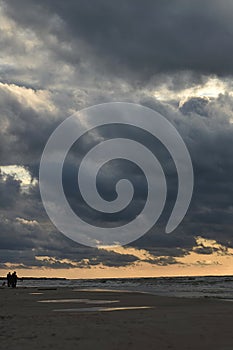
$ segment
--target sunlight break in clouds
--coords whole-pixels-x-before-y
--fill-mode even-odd
[[[11,165],[7,166],[0,166],[0,170],[3,176],[3,178],[9,175],[13,176],[16,180],[20,181],[20,185],[22,190],[27,190],[31,185],[35,186],[38,182],[36,179],[32,179],[31,175],[30,175],[29,171],[22,166],[14,165]]]
[[[171,90],[167,85],[162,85],[157,88],[153,95],[159,100],[164,101],[175,99],[176,100],[180,100],[180,107],[185,102],[191,97],[198,97],[215,98],[219,96],[219,94],[223,94],[228,92],[228,84],[222,80],[216,77],[210,77],[206,82],[202,84],[198,84],[188,88],[182,89],[178,91]]]

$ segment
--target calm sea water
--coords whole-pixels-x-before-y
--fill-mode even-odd
[[[147,292],[157,295],[185,297],[211,297],[229,299],[233,299],[233,276],[209,276],[205,277],[173,277],[155,278],[111,279],[88,279],[84,280],[74,279],[70,280],[68,279],[60,280],[62,279],[57,279],[35,280],[37,279],[19,281],[18,286],[21,287],[58,287],[87,288],[103,289],[124,290]]]

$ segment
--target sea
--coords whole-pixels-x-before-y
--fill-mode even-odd
[[[148,278],[121,278],[99,279],[57,279],[55,278],[33,279],[34,278],[18,280],[18,287],[55,288],[67,287],[77,289],[96,289],[130,291],[148,293],[161,296],[200,298],[204,297],[224,299],[229,301],[233,301],[233,276],[205,276],[199,277],[170,277]]]

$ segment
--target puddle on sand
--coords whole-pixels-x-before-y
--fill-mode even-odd
[[[90,304],[106,304],[117,303],[121,300],[89,300],[85,303]]]
[[[75,303],[73,302],[82,303],[86,303],[88,299],[51,299],[49,300],[39,300],[36,302],[43,303],[66,303],[71,302]]]
[[[118,300],[100,300],[82,299],[54,299],[50,300],[40,300],[37,302],[44,303],[77,303],[94,304],[105,304],[116,303],[120,301]]]
[[[120,293],[135,293],[129,290],[125,290],[109,289],[94,288],[78,289],[76,288],[71,291],[80,292],[103,292]]]
[[[41,288],[43,287],[39,288],[36,290],[41,291],[53,291],[58,289],[55,287],[48,287],[44,288],[46,287]]]
[[[92,292],[114,293],[122,293],[145,294],[151,294],[149,295],[153,294],[149,292],[139,291],[137,289],[137,291],[122,289],[108,289],[102,288],[104,289],[98,288],[94,288],[78,289],[76,288],[71,291],[76,292]]]
[[[152,309],[152,307],[148,306],[141,306],[129,307],[125,306],[123,307],[100,307],[82,308],[63,309],[56,309],[52,311],[57,312],[95,312],[105,312],[116,311],[133,310],[148,309]]]

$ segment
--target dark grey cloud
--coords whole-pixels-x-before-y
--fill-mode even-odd
[[[219,242],[229,247],[233,247],[232,234],[233,163],[232,159],[233,139],[233,125],[228,122],[232,119],[233,97],[226,93],[214,98],[186,96],[185,103],[167,96],[167,101],[162,103],[153,96],[153,90],[162,83],[174,93],[206,82],[213,75],[219,75],[229,86],[233,68],[231,60],[232,52],[232,1],[226,1],[145,1],[131,0],[117,2],[103,1],[47,1],[9,0],[4,4],[5,12],[14,23],[15,34],[2,30],[0,39],[1,51],[6,57],[6,63],[0,66],[0,165],[18,164],[27,168],[33,177],[37,179],[41,153],[48,138],[57,125],[75,110],[98,103],[121,100],[139,103],[160,112],[173,123],[185,140],[193,161],[195,176],[194,196],[189,210],[184,220],[172,235],[164,235],[164,228],[175,201],[177,190],[177,181],[174,165],[169,155],[158,142],[154,143],[147,135],[130,130],[97,130],[94,136],[81,141],[70,153],[64,172],[64,188],[75,211],[82,212],[84,218],[101,226],[115,226],[129,221],[143,206],[146,196],[144,175],[132,165],[114,162],[102,169],[98,179],[98,188],[103,198],[111,200],[116,194],[114,184],[124,174],[135,184],[136,190],[133,204],[120,215],[107,216],[90,210],[80,199],[76,190],[76,178],[77,164],[88,149],[103,139],[120,136],[135,138],[153,151],[163,165],[169,185],[167,205],[157,226],[131,246],[148,249],[155,258],[154,264],[164,265],[175,263],[175,257],[184,256],[196,246],[195,236],[199,235]],[[7,261],[33,266],[73,267],[72,263],[61,261],[65,259],[75,261],[82,268],[102,263],[107,266],[123,266],[137,261],[137,257],[83,247],[67,239],[50,225],[41,201],[38,186],[32,186],[27,194],[20,191],[20,182],[10,175],[4,179],[0,173],[0,207],[1,211],[0,236],[1,264]],[[215,250],[199,246],[195,252],[209,254]],[[36,260],[35,256],[50,256],[55,260],[45,261]],[[23,218],[27,223],[16,218]],[[90,262],[83,262],[86,257]]]
[[[194,97],[193,97],[184,102],[180,108],[180,110],[183,114],[188,115],[191,113],[193,113],[197,114],[201,116],[207,116],[209,112],[205,111],[205,106],[207,106],[209,101],[208,98]]]
[[[0,250],[0,263],[22,264],[24,267],[45,266],[56,268],[63,268],[80,267],[87,268],[102,263],[103,266],[125,266],[138,260],[135,256],[128,254],[122,255],[114,252],[91,248],[81,246],[69,240],[54,229],[46,230],[46,226],[39,224],[36,220],[30,221],[22,218],[8,219],[5,217],[0,217],[0,239],[1,243]]]
[[[46,143],[46,140],[52,131],[54,126],[54,122],[47,118],[49,113],[42,113],[42,112],[24,104],[26,101],[19,101],[17,91],[13,92],[8,90],[6,86],[2,85],[0,89],[0,99],[1,105],[0,109],[1,113],[0,125],[1,131],[0,151],[1,161],[1,165],[17,164],[26,163],[31,160],[35,156],[39,157],[42,151],[42,145]],[[23,98],[27,91],[21,90],[21,95]]]
[[[82,0],[65,2],[61,0],[55,2],[48,0],[38,2],[26,0],[19,2],[15,0],[8,0],[6,4],[7,13],[19,23],[34,30],[42,36],[48,36],[50,29],[53,35],[57,36],[61,44],[59,53],[61,57],[62,43],[67,42],[72,44],[72,51],[63,50],[63,58],[76,66],[82,60],[79,49],[83,46],[93,53],[100,66],[102,61],[105,68],[109,65],[109,75],[114,66],[114,74],[124,74],[128,69],[130,74],[140,77],[148,78],[159,72],[175,72],[181,70],[193,71],[198,73],[223,75],[232,74],[232,47],[231,42],[232,34],[232,1],[224,0],[220,2],[215,0],[195,1],[176,0],[171,2],[149,0],[143,3],[139,0],[131,0],[116,2],[110,2],[105,0],[96,2]]]
[[[233,133],[232,126],[229,122],[231,106],[233,102],[231,97],[226,95],[203,103],[198,98],[198,108],[192,108],[194,99],[184,102],[191,107],[189,114],[181,108],[179,110],[167,105],[160,104],[155,100],[142,98],[140,102],[163,113],[177,128],[186,142],[193,161],[195,176],[195,186],[193,199],[189,210],[184,221],[173,234],[169,235],[164,234],[164,228],[176,196],[177,190],[177,184],[174,168],[168,154],[156,143],[152,147],[152,140],[144,135],[136,134],[129,130],[123,132],[124,137],[134,137],[147,146],[157,155],[164,167],[170,187],[168,204],[158,224],[146,235],[132,245],[138,248],[145,248],[155,256],[169,256],[173,257],[186,255],[196,244],[194,237],[198,235],[208,238],[217,240],[227,246],[232,246],[232,231],[231,227],[232,213],[232,197],[233,193],[232,178],[233,165],[231,156]],[[9,251],[10,247],[18,251],[36,249],[34,254],[52,256],[58,259],[68,259],[81,262],[85,256],[90,258],[90,264],[97,264],[101,262],[108,266],[120,266],[135,261],[135,256],[124,257],[118,254],[113,257],[109,253],[105,256],[97,250],[93,251],[88,249],[80,254],[80,246],[68,240],[69,244],[65,245],[63,236],[50,228],[44,232],[38,227],[31,232],[25,224],[19,229],[12,229],[11,221],[7,221],[2,228],[2,235],[1,239],[3,249]],[[106,173],[107,179],[103,168],[103,179],[99,178],[99,191],[106,199],[112,199],[116,179],[126,175],[134,181],[138,192],[132,210],[122,217],[118,216],[108,218],[103,215],[96,215],[87,210],[85,215],[94,223],[99,222],[99,226],[118,225],[129,220],[135,209],[142,204],[145,199],[145,186],[143,186],[143,175],[127,164],[119,166],[112,164]],[[37,186],[32,187],[29,193],[22,195],[19,190],[19,182],[9,176],[6,181],[2,179],[1,188],[4,200],[3,204],[5,216],[10,203],[11,220],[15,221],[15,217],[21,217],[30,220],[44,221],[48,220],[41,202]],[[31,146],[34,138],[41,131],[36,128],[24,137],[24,145],[30,152],[24,156],[24,148],[17,147],[17,157],[22,165],[26,165],[34,177],[38,178],[38,169],[41,149],[43,149],[45,135],[38,137],[38,149]],[[84,139],[71,156],[72,165],[77,171],[77,160],[83,156],[99,139],[107,138],[108,134],[100,130],[94,134],[94,140],[89,134],[89,141]],[[64,179],[64,188],[68,188],[68,195],[79,213],[83,208],[83,204],[77,197],[73,189],[77,187],[75,174],[69,167]],[[10,146],[12,128],[16,136],[25,131],[19,127],[29,113],[19,102],[18,108],[21,112],[17,120],[18,126],[7,129],[9,135],[4,138],[9,151],[8,157],[15,156],[16,148]],[[43,130],[49,130],[57,125],[57,120],[43,116],[39,123],[44,123]],[[118,136],[118,130],[113,128],[109,133],[110,138]],[[39,117],[37,113],[31,113],[31,121],[33,125],[35,119]],[[11,106],[7,101],[5,111]],[[77,248],[74,251],[70,248],[73,244]],[[64,266],[57,261],[58,268]],[[34,260],[36,265],[43,262]],[[21,230],[23,238],[18,234]],[[107,180],[110,186],[105,186]],[[19,260],[23,258],[20,252]],[[153,263],[159,263],[158,259]],[[12,123],[14,127],[14,118]]]
[[[13,176],[7,175],[9,176],[5,176],[0,172],[0,197],[1,199],[0,204],[0,208],[4,208],[7,209],[11,208],[14,203],[15,203],[15,199],[18,195],[20,191],[20,181],[16,180]]]
[[[20,182],[10,175],[2,175],[0,172],[0,190],[1,200],[0,223],[0,263],[4,269],[8,267],[5,263],[17,264],[21,268],[37,266],[37,267],[44,266],[55,268],[66,268],[79,267],[88,268],[100,264],[104,266],[125,266],[139,260],[134,255],[126,254],[122,255],[114,252],[101,249],[97,249],[82,246],[74,242],[67,238],[59,232],[50,224],[42,205],[38,191],[38,185],[31,186],[26,193],[22,192],[20,188]],[[49,257],[46,259],[37,259],[37,257]]]

